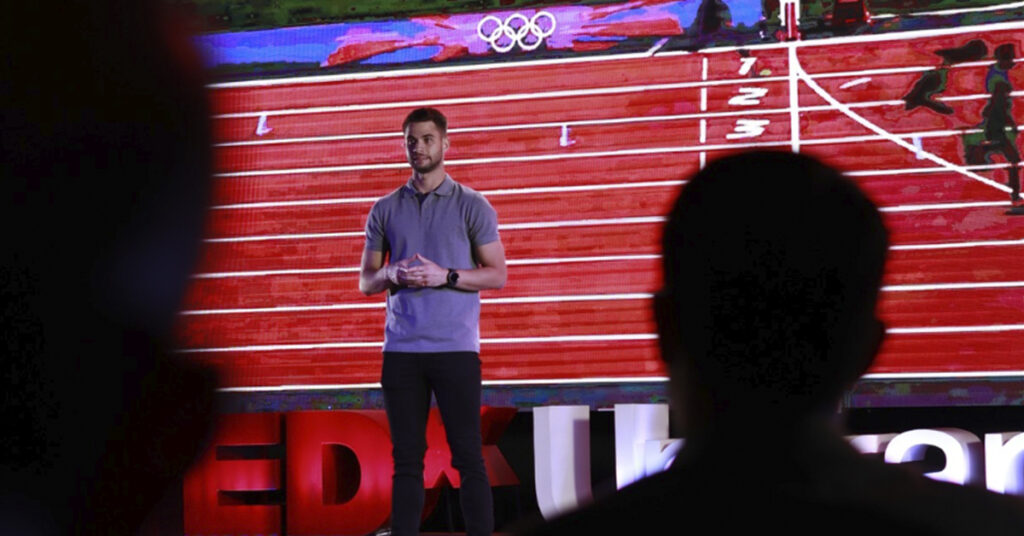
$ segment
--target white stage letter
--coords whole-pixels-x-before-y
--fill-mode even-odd
[[[986,476],[986,481],[988,489],[994,492],[1017,495],[1024,495],[1024,433],[1018,432],[1005,432],[985,434],[984,448],[985,452]]]
[[[982,475],[981,466],[981,442],[977,436],[965,430],[954,428],[944,428],[940,429],[920,429],[904,432],[892,439],[885,451],[885,463],[900,463],[923,459],[927,447],[935,447],[942,450],[946,459],[946,467],[941,471],[928,473],[924,475],[936,480],[960,484],[976,483]]]
[[[590,502],[592,498],[590,474],[590,453],[589,406],[551,406],[533,408],[535,485],[539,509],[546,519],[550,519],[561,513],[571,510]]]

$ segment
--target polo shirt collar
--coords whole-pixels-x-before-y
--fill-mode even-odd
[[[447,173],[441,184],[436,189],[431,192],[443,196],[448,196],[452,194],[455,188],[455,182]],[[416,195],[418,192],[413,184],[413,178],[410,177],[405,186],[405,191],[409,194]]]

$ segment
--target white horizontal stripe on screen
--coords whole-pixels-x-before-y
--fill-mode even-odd
[[[981,241],[941,243],[917,244],[896,245],[890,246],[890,250],[922,250],[947,249],[985,247],[991,247],[1014,246],[1024,245],[1024,239],[1016,240],[1003,240]]]
[[[261,276],[339,273],[359,273],[360,267],[350,267],[307,269],[288,269],[198,273],[191,277],[195,278],[256,277]],[[600,256],[570,257],[562,258],[510,259],[506,261],[508,266],[525,265],[561,264],[579,262],[596,262],[630,260],[649,260],[660,259],[661,255],[653,254],[642,255],[622,255]],[[903,250],[948,249],[975,247],[999,247],[1024,245],[1024,239],[1020,240],[1006,240],[971,242],[960,242],[902,245],[890,246],[890,249]]]
[[[1024,324],[1008,324],[1004,325],[955,326],[931,326],[917,327],[895,328],[888,328],[885,333],[892,334],[929,334],[962,333],[997,332],[1016,331],[1024,331]]]
[[[354,303],[278,306],[269,307],[185,310],[178,313],[184,316],[234,314],[279,313],[342,310],[373,309],[385,309],[385,301],[369,303]],[[644,300],[654,297],[652,293],[619,293],[615,294],[526,296],[522,297],[481,298],[480,302],[484,305],[581,302],[603,301]]]
[[[281,313],[342,310],[383,309],[387,304],[383,301],[368,303],[351,303],[304,305],[288,305],[265,307],[184,310],[178,313],[185,316],[235,314]],[[480,302],[484,305],[581,302],[603,301],[646,300],[653,298],[654,293],[615,293],[610,294],[546,295],[491,298],[481,298]],[[1000,282],[982,282],[888,285],[881,288],[882,292],[907,292],[922,291],[1024,288],[1024,281],[1002,281]]]
[[[915,174],[922,174],[946,172],[953,172],[949,168],[937,166],[931,167],[899,168],[893,169],[845,171],[844,175],[856,177]],[[1004,163],[994,164],[957,166],[960,168],[970,171],[986,171],[1010,167]]]
[[[359,266],[349,267],[310,269],[289,269],[199,273],[191,277],[200,279],[211,278],[253,277],[285,275],[305,275],[339,273],[357,273],[361,270]],[[660,259],[661,255],[653,254],[641,254],[639,255],[617,255],[550,258],[518,259],[507,259],[506,264],[510,266],[523,265],[537,265],[594,262],[641,260],[653,260]]]
[[[665,221],[665,216],[648,216],[644,217],[631,217],[619,218],[575,220],[544,222],[531,222],[504,224],[498,224],[498,230],[516,230],[535,229],[558,228],[594,226],[634,225],[638,224],[661,223]]]
[[[259,241],[282,240],[309,239],[340,238],[348,238],[365,236],[365,232],[361,231],[349,231],[347,232],[312,233],[270,235],[242,236],[236,237],[225,237],[204,239],[203,242],[210,243],[222,243],[245,242]]]
[[[634,182],[565,186],[512,188],[491,190],[482,190],[479,192],[487,197],[509,195],[524,195],[550,193],[565,193],[642,188],[677,187],[686,184],[684,180]],[[221,210],[228,210],[278,208],[340,204],[369,204],[375,202],[380,197],[359,197],[357,198],[333,198],[269,202],[256,202],[214,206],[210,209]],[[1008,201],[979,201],[975,202],[945,203],[888,206],[879,208],[883,212],[899,212],[964,208],[974,208],[1009,205]],[[980,166],[970,166],[969,169],[979,171],[1009,168],[1012,164],[1003,163]],[[936,171],[941,171],[945,168],[927,168]],[[846,173],[855,177],[857,172]],[[895,175],[901,174],[896,171],[891,172]]]
[[[989,378],[1001,378],[1024,377],[1024,370],[1018,370],[1014,371],[974,371],[952,372],[930,372],[908,373],[869,373],[862,376],[863,379],[914,379],[918,378],[923,379],[966,379]]]
[[[176,353],[188,354],[199,353],[244,352],[276,351],[356,348],[365,348],[382,347],[384,341],[339,342],[295,344],[250,345],[240,346],[179,349]],[[523,344],[565,342],[607,342],[657,340],[657,335],[646,333],[638,334],[567,335],[562,336],[534,337],[484,338],[480,340],[481,344]]]
[[[354,267],[325,268],[311,269],[288,269],[221,272],[198,273],[191,276],[197,279],[220,278],[253,277],[285,275],[306,275],[321,274],[344,273],[356,273],[360,272],[360,267]]]
[[[600,126],[620,124],[650,123],[693,119],[702,119],[743,116],[781,114],[788,113],[788,108],[766,108],[766,109],[713,112],[704,112],[657,116],[634,116],[615,118],[584,120],[561,121],[453,128],[447,130],[449,135],[465,133],[488,132],[516,130],[559,129],[563,127]],[[382,133],[368,133],[329,135],[311,137],[251,140],[216,143],[214,147],[253,146],[298,143],[307,143],[372,139],[387,137],[395,137],[397,143],[401,143],[402,131]],[[885,103],[904,105],[904,101],[893,101]]]
[[[640,254],[636,255],[618,255],[596,256],[566,257],[558,258],[554,257],[548,258],[518,259],[510,259],[505,263],[510,266],[527,265],[564,264],[570,263],[595,262],[628,261],[629,260],[653,260],[660,259],[662,255],[656,254]]]
[[[522,195],[552,193],[564,193],[644,188],[677,187],[685,184],[685,180],[669,180],[667,181],[647,181],[593,184],[587,185],[534,187],[494,189],[490,190],[478,190],[484,196]],[[380,197],[361,197],[357,198],[334,198],[269,202],[242,203],[227,205],[218,205],[210,209],[235,209],[270,208],[338,204],[371,203],[376,201]]]
[[[498,224],[499,231],[565,228],[575,227],[633,225],[666,222],[666,216],[638,216],[636,217],[601,218],[574,220],[527,222]],[[283,240],[346,238],[361,237],[365,235],[365,231],[346,231],[342,232],[261,235],[209,238],[202,240],[207,243],[228,243]],[[948,203],[944,204],[907,205],[880,208],[881,212],[908,212],[1010,206],[1010,201],[988,201],[983,202]],[[893,249],[919,249],[942,248],[947,246],[928,244],[890,246]],[[993,246],[993,242],[962,242],[958,247],[973,247],[979,244]]]
[[[655,116],[634,116],[615,118],[584,120],[562,121],[454,128],[448,130],[449,134],[538,129],[560,129],[564,127],[593,126],[602,126],[620,124],[649,123],[685,120],[714,119],[733,117],[744,117],[768,115],[780,115],[790,113],[790,107],[784,108],[755,108],[732,111],[704,111],[695,113]],[[403,132],[396,132],[344,134],[294,138],[248,140],[216,143],[214,147],[232,147],[366,140],[394,137],[399,144]],[[849,103],[850,108],[864,108],[894,106],[905,106],[905,100],[881,100]],[[947,101],[988,100],[989,94],[976,94],[961,96],[938,96],[936,100]],[[805,113],[836,110],[834,106],[826,104],[797,107],[798,113]],[[964,130],[940,131],[955,134],[980,130]],[[1024,91],[1011,92],[1012,97],[1024,97]],[[882,139],[877,136],[867,136],[871,138]],[[701,98],[706,98],[703,92]]]
[[[975,282],[953,283],[910,284],[896,285],[888,285],[881,288],[882,292],[906,292],[923,291],[946,290],[961,290],[994,289],[1019,288],[1024,287],[1024,281],[996,281],[992,282]]]
[[[517,386],[612,384],[666,383],[669,378],[662,376],[653,376],[649,377],[630,377],[626,378],[612,377],[533,379],[515,380],[483,380],[482,385],[490,387]],[[897,379],[963,379],[1024,377],[1024,370],[1012,371],[921,372],[913,373],[871,373],[863,375],[862,379],[876,380]],[[378,383],[353,383],[351,384],[329,384],[289,385],[247,387],[235,387],[219,388],[218,392],[231,393],[241,393],[334,390],[359,389],[378,389],[382,386]]]
[[[727,143],[721,144],[622,149],[607,151],[577,152],[556,153],[537,155],[523,155],[454,159],[445,162],[447,166],[490,164],[505,162],[522,162],[585,158],[595,158],[617,156],[639,156],[653,154],[661,154],[774,147],[787,146],[791,143],[787,141],[771,141],[755,143]],[[407,169],[408,165],[405,161],[371,164],[358,164],[305,168],[288,168],[215,173],[214,177],[224,178],[307,173],[319,173],[392,169]],[[872,140],[884,141],[889,138],[875,135],[871,137],[861,136],[823,140],[808,140],[807,144],[842,143],[851,143]],[[892,134],[891,137],[902,138],[925,137],[928,133],[909,133],[905,134]],[[992,169],[987,166],[958,166],[963,169]],[[947,170],[938,166],[937,168],[914,168],[921,172],[928,169]],[[899,170],[880,170],[871,173],[880,174]],[[954,131],[937,131],[953,135]],[[1018,131],[1024,131],[1024,126],[1019,126]],[[850,172],[851,175],[864,172]]]
[[[521,386],[601,384],[663,383],[667,381],[668,377],[658,376],[649,377],[605,377],[583,378],[540,379],[504,380],[482,380],[482,386]],[[299,390],[324,390],[381,388],[380,383],[362,383],[360,384],[330,384],[290,385],[255,387],[231,387],[218,389],[219,392],[273,392]]]
[[[880,212],[890,212],[894,213],[905,212],[912,212],[934,210],[942,210],[972,208],[999,207],[1008,207],[1011,203],[1008,201],[982,201],[977,202],[948,203],[938,204],[906,205],[893,206],[880,208]]]
[[[619,156],[632,156],[696,152],[712,150],[727,150],[787,146],[789,141],[779,141],[775,142],[745,143],[730,143],[726,144],[668,147],[623,149],[618,150],[570,153],[555,153],[539,155],[528,155],[458,159],[446,160],[444,164],[448,167],[463,165],[476,165],[506,162],[526,162]],[[215,173],[214,177],[243,177],[308,173],[379,170],[384,169],[408,169],[408,163],[382,163],[380,164],[361,164],[304,168],[277,169],[248,171]]]
[[[787,77],[778,76],[759,78],[755,80],[742,78],[734,79],[620,86],[494,95],[488,95],[407,101],[398,101],[358,104],[287,109],[219,114],[212,117],[218,119],[273,117],[281,115],[307,115],[312,114],[393,109],[406,109],[420,107],[440,107],[467,104],[478,104],[564,98],[572,97],[595,96],[694,88],[743,84],[780,82],[785,81]]]
[[[283,351],[299,350],[369,348],[382,347],[384,341],[363,341],[349,342],[340,342],[283,344],[234,346],[179,349],[176,353],[186,354],[203,353]],[[529,344],[571,342],[605,342],[650,341],[657,340],[658,336],[654,333],[634,333],[630,334],[604,334],[570,335],[538,337],[503,337],[481,338],[481,344]],[[951,326],[939,326],[888,328],[885,333],[893,335],[919,334],[968,333],[1024,331],[1024,323],[1003,325]]]
[[[640,217],[634,217],[537,222],[498,224],[499,231],[538,229],[568,228],[573,227],[630,225],[665,222],[665,216],[644,216]],[[263,241],[342,238],[365,237],[365,231],[348,231],[342,232],[288,234],[209,238],[202,241],[206,243],[229,243]]]
[[[213,119],[258,118],[264,116],[268,118],[284,115],[302,115],[390,109],[397,108],[405,109],[428,106],[435,107],[475,104],[581,97],[722,86],[760,84],[789,81],[787,76],[768,76],[757,78],[740,78],[669,83],[603,87],[479,96],[380,102],[342,105],[227,113],[214,115]],[[808,74],[813,78],[862,77],[923,72],[933,70],[935,66],[910,66]],[[964,68],[986,66],[995,62],[989,60],[955,65],[951,68]]]

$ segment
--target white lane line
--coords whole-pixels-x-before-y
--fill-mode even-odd
[[[504,230],[547,229],[592,226],[625,225],[635,225],[639,224],[662,223],[667,219],[663,216],[644,216],[642,217],[633,217],[555,221],[545,222],[527,222],[519,223],[499,224],[497,229]]]
[[[800,64],[798,59],[794,54],[792,58],[793,67],[804,82],[817,94],[856,122],[910,152],[918,154],[931,161],[945,168],[1002,191],[1009,192],[1010,187],[979,175],[963,167],[952,163],[930,152],[918,152],[912,144],[889,132],[861,116],[836,99],[807,75]]]
[[[896,328],[890,328],[886,330],[887,333],[896,335],[903,334],[936,334],[959,333],[978,333],[1018,331],[1024,331],[1024,324],[1008,324],[1004,325],[959,326],[932,326],[918,327]]]
[[[888,379],[958,379],[999,378],[1020,377],[1024,376],[1024,370],[1016,371],[974,371],[952,372],[929,372],[907,373],[869,373],[862,376],[865,379],[881,380]]]
[[[383,346],[383,341],[346,341],[340,342],[285,344],[251,345],[224,347],[190,348],[176,350],[175,353],[185,354],[208,353],[284,351],[330,349],[378,348]],[[657,335],[650,333],[632,334],[569,335],[542,337],[515,337],[481,338],[481,344],[523,344],[573,342],[615,342],[657,340]]]
[[[596,184],[582,185],[511,188],[488,190],[477,190],[483,195],[490,197],[510,195],[521,195],[555,193],[567,193],[591,191],[602,191],[626,189],[677,187],[685,184],[685,180],[669,180],[665,181],[643,181],[608,184]],[[334,198],[269,202],[241,203],[213,206],[209,208],[216,210],[274,208],[324,205],[373,203],[378,200],[380,196],[374,197]]]
[[[387,304],[382,300],[377,302],[367,303],[353,303],[279,306],[265,307],[186,310],[178,313],[183,316],[194,316],[238,314],[286,313],[347,310],[376,309],[384,309]],[[480,298],[481,305],[510,305],[544,303],[565,303],[606,301],[647,300],[653,297],[653,293],[620,293],[616,294],[572,295],[551,295],[516,297],[490,298]]]
[[[571,158],[596,158],[614,156],[640,156],[650,154],[662,154],[676,152],[693,152],[705,150],[731,150],[747,148],[786,146],[791,144],[787,141],[772,141],[757,143],[731,143],[712,145],[674,146],[670,147],[643,148],[571,153],[557,153],[538,155],[523,155],[500,157],[487,157],[463,159],[454,159],[446,161],[448,166],[489,164],[507,162],[541,161]],[[309,168],[285,168],[215,173],[215,178],[230,178],[311,173],[334,173],[358,171],[389,170],[405,170],[408,166],[408,162],[389,162],[376,164],[358,164]],[[829,138],[806,139],[801,142],[806,145],[815,145],[849,143],[858,143],[864,141],[892,141],[893,137],[900,138],[943,136],[949,136],[980,132],[977,128],[976,129],[944,130],[928,132],[895,133]],[[757,115],[765,115],[787,113],[787,109],[778,109],[758,113]],[[838,109],[833,106],[800,108],[800,112],[806,112],[815,108],[823,110]],[[994,169],[991,164],[987,166],[960,166],[964,170],[979,169]],[[717,115],[748,115],[741,112],[725,112]],[[1024,131],[1024,125],[1020,125],[1017,131]],[[858,106],[848,105],[847,110]]]
[[[787,48],[788,66],[788,81],[790,118],[790,148],[793,153],[800,153],[800,120],[798,75],[799,64],[797,61],[797,48],[795,42]]]
[[[640,384],[649,383],[654,384],[667,382],[669,378],[662,376],[652,376],[648,377],[594,377],[572,378],[531,379],[513,380],[509,379],[497,380],[483,380],[482,385],[489,387],[516,386],[612,384]],[[938,372],[886,373],[870,373],[863,375],[861,379],[878,380],[894,379],[899,380],[926,379],[964,379],[1024,377],[1024,370],[1017,371],[984,371]],[[260,393],[302,391],[371,389],[381,389],[380,383],[352,383],[348,384],[293,384],[269,386],[228,387],[216,389],[219,393]]]
[[[305,305],[288,305],[261,307],[239,307],[233,308],[184,310],[177,313],[183,316],[194,316],[240,314],[284,313],[350,310],[383,309],[387,306],[383,300],[367,303],[340,303]],[[571,295],[547,295],[489,298],[481,298],[480,302],[484,305],[509,305],[547,303],[567,303],[605,301],[648,300],[654,298],[654,293],[640,293],[589,294]],[[926,284],[890,285],[881,287],[881,292],[914,292],[960,290],[979,290],[1024,288],[1024,281],[940,283]]]
[[[651,48],[646,51],[645,56],[649,57],[653,57],[662,47],[670,41],[670,37],[665,37],[656,42]]]
[[[852,177],[866,177],[891,175],[895,176],[913,174],[926,174],[948,172],[952,171],[945,167],[916,167],[912,168],[899,168],[876,170],[869,170],[847,171],[842,174]],[[971,171],[986,171],[1010,167],[1008,164],[1003,163],[1001,164],[991,164],[971,166],[961,166],[965,169]]]
[[[482,380],[482,386],[523,386],[556,385],[614,384],[657,383],[667,382],[668,378],[661,376],[651,376],[649,377],[596,377],[574,378],[540,379],[530,379]],[[280,392],[301,390],[306,391],[325,390],[370,389],[381,388],[380,383],[357,383],[353,384],[329,384],[289,385],[247,387],[230,387],[217,389],[218,392]]]
[[[336,342],[284,344],[252,345],[221,347],[188,348],[176,350],[175,353],[184,354],[238,352],[259,352],[332,349],[378,348],[383,347],[383,341],[340,341]],[[570,342],[607,342],[652,341],[657,340],[657,335],[653,333],[631,333],[627,334],[566,335],[539,337],[506,337],[480,338],[481,345],[500,344],[513,345]],[[939,326],[892,328],[886,330],[886,334],[897,335],[920,334],[973,333],[984,333],[1024,331],[1024,324],[1009,324],[1003,325],[957,326]]]
[[[539,100],[614,95],[699,88],[703,90],[716,86],[765,84],[788,81],[788,75],[753,79],[747,78],[734,78],[718,80],[703,79],[699,81],[600,87],[565,90],[487,95],[406,101],[388,101],[354,104],[268,110],[249,112],[234,112],[214,115],[213,120],[243,118],[252,118],[337,113],[431,106],[437,107],[469,104],[515,102],[530,100]],[[854,71],[838,71],[812,74],[803,73],[815,79],[844,78],[854,76],[874,76],[918,73],[933,70],[935,66],[912,66],[869,69]],[[955,69],[987,66],[993,64],[992,60],[959,64],[950,67]],[[392,136],[392,132],[372,133],[375,138]],[[265,144],[275,143],[275,140],[258,140]],[[945,97],[938,100],[949,100],[957,97]],[[796,49],[798,45],[790,44],[790,49]],[[498,129],[503,127],[496,126],[491,128]]]
[[[549,229],[596,226],[633,225],[665,222],[665,216],[642,216],[632,217],[572,220],[529,222],[498,224],[498,230],[502,231],[536,229]],[[287,240],[350,238],[366,236],[364,231],[348,231],[344,232],[311,233],[291,234],[261,235],[209,238],[203,240],[204,243],[228,243]]]
[[[869,83],[873,79],[870,77],[863,77],[859,78],[843,83],[840,87],[840,89],[848,89],[857,86]]]
[[[988,201],[984,202],[967,202],[953,203],[933,204],[911,205],[900,205],[880,208],[880,212],[894,213],[957,209],[996,207],[1006,207],[1010,205],[1010,201]]]
[[[231,243],[282,240],[317,239],[338,238],[348,238],[365,236],[365,232],[359,231],[350,231],[346,232],[312,233],[244,236],[209,238],[203,240],[204,243]]]
[[[558,264],[604,262],[646,260],[654,260],[661,259],[661,255],[657,254],[638,254],[634,255],[618,255],[596,256],[565,257],[561,258],[543,258],[521,259],[509,259],[506,265],[513,266],[518,266]]]
[[[781,142],[735,143],[712,145],[628,149],[605,151],[508,156],[502,157],[487,157],[445,160],[446,166],[475,165],[491,164],[505,162],[526,162],[622,156],[636,156],[696,152],[703,150],[730,150],[771,146],[788,145],[788,141]],[[214,177],[250,177],[272,175],[281,175],[305,173],[320,173],[354,171],[365,171],[391,169],[408,169],[408,162],[396,163],[366,164],[301,168],[261,170],[251,171],[216,173]]]
[[[681,120],[730,118],[739,116],[789,114],[793,108],[771,108],[709,112],[706,105],[706,88],[702,88],[702,105],[699,113],[693,113],[650,116],[637,116],[567,121],[558,121],[465,127],[448,129],[451,135],[476,133],[539,129],[544,130],[555,128],[585,126],[599,126],[677,121]],[[288,138],[244,140],[216,143],[214,147],[238,147],[365,140],[388,138],[400,138],[403,134],[395,132],[330,135]],[[851,108],[863,108],[906,105],[903,100],[886,100],[856,102],[848,104]],[[988,100],[989,94],[971,94],[958,96],[940,96],[936,100],[949,102],[975,100]],[[799,108],[800,113],[806,113],[835,110],[835,107],[828,105],[812,105]],[[1024,90],[1010,93],[1013,98],[1024,97]]]
[[[427,106],[438,107],[447,107],[456,105],[510,102],[590,96],[610,95],[681,89],[693,89],[705,86],[722,86],[740,83],[751,84],[749,79],[717,80],[606,87],[538,92],[429,99],[424,99],[409,101],[398,101],[274,110],[251,112],[237,112],[214,115],[212,119],[257,118],[263,115],[270,117],[284,115],[304,115],[326,113],[414,108]],[[764,77],[756,80],[757,84],[783,81],[785,77]]]
[[[499,230],[512,230],[562,228],[592,226],[648,224],[649,223],[661,223],[665,221],[664,215],[609,218],[595,218],[589,219],[526,222],[498,224]],[[219,237],[203,239],[204,243],[227,243],[281,240],[351,238],[364,236],[364,231],[345,231],[339,232],[285,234],[267,235],[252,235],[232,237]],[[977,202],[968,202],[914,205],[903,205],[879,208],[881,212],[894,213],[916,212],[938,210],[949,210],[1009,206],[1009,201],[981,201]]]
[[[202,279],[255,277],[285,275],[304,275],[358,273],[361,269],[357,266],[351,267],[296,269],[261,270],[199,273],[195,274],[191,278]],[[641,254],[639,255],[622,255],[536,258],[526,259],[509,259],[506,265],[513,266],[540,265],[643,260],[657,260],[662,257],[657,254]],[[890,250],[930,250],[987,247],[1010,247],[1024,245],[1024,239],[1020,240],[1007,240],[972,242],[961,242],[903,245],[890,246]]]
[[[289,269],[199,273],[191,276],[196,279],[207,279],[274,276],[283,275],[305,275],[357,273],[361,270],[359,266],[347,267],[312,269]],[[508,259],[506,264],[510,266],[519,266],[582,263],[649,260],[656,260],[662,257],[657,254],[637,254],[635,255],[617,255],[550,258]]]
[[[890,250],[902,251],[932,250],[989,247],[1000,247],[1024,245],[1024,239],[1016,240],[1003,240],[981,241],[946,243],[918,244],[898,245],[890,246]]]
[[[947,290],[967,290],[990,289],[1024,288],[1024,281],[996,281],[993,282],[942,283],[922,284],[887,285],[880,288],[884,292],[911,292],[924,291]]]

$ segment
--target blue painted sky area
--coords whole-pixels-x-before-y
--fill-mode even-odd
[[[337,38],[344,33],[351,24],[342,23],[327,25],[284,28],[245,32],[211,34],[197,37],[196,41],[206,57],[207,64],[212,67],[218,65],[275,62],[321,62],[338,48]]]
[[[346,23],[207,35],[196,37],[197,44],[204,52],[208,66],[280,62],[295,63],[322,63],[344,43],[347,35],[359,35],[364,40],[368,34],[394,40],[413,39],[424,31],[424,25],[410,20]],[[365,64],[395,64],[427,60],[439,51],[439,47],[419,46],[397,51],[383,53],[361,62]],[[751,27],[761,19],[761,0],[726,0],[734,26],[744,25]],[[683,28],[692,26],[701,0],[681,0],[660,7],[663,13],[667,11],[676,17]],[[637,8],[624,10],[606,17],[603,21],[612,22],[642,19],[652,7],[641,6]]]
[[[729,10],[734,26],[742,25],[753,26],[762,18],[762,0],[723,0]],[[696,15],[700,4],[700,0],[686,0],[673,3],[667,6],[668,11],[675,15],[681,26],[685,28],[691,26],[695,21]],[[603,19],[610,22],[628,20],[643,12],[648,8],[641,7],[613,14]]]

